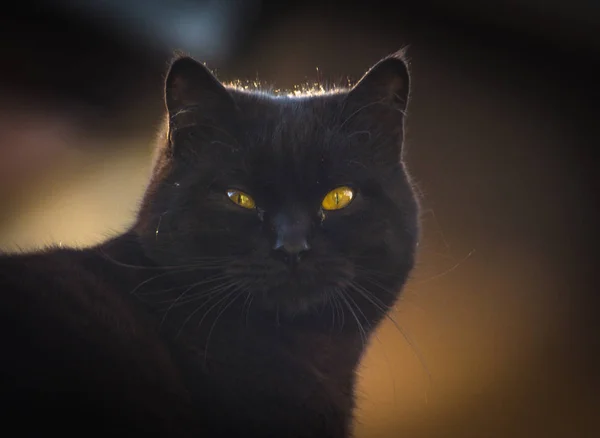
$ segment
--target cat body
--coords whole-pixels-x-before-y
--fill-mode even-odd
[[[0,336],[4,350],[0,373],[2,393],[11,407],[5,414],[9,422],[27,415],[32,421],[24,425],[34,431],[81,432],[80,421],[94,432],[140,432],[152,436],[343,437],[351,436],[355,373],[370,335],[394,304],[412,268],[418,235],[418,205],[401,158],[409,79],[405,61],[399,53],[379,61],[354,88],[316,96],[282,97],[224,87],[205,67],[188,57],[175,60],[166,79],[165,100],[168,112],[168,134],[159,147],[155,167],[135,224],[128,232],[91,249],[49,249],[34,254],[0,255],[0,289],[4,303],[0,309]],[[33,420],[42,414],[50,418],[42,424]]]

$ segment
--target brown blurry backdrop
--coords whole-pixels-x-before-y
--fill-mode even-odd
[[[359,77],[377,59],[408,44],[414,82],[407,124],[406,159],[421,192],[423,231],[419,264],[393,316],[404,333],[387,321],[374,339],[360,373],[357,437],[600,437],[599,329],[597,287],[594,282],[596,236],[595,147],[599,144],[592,118],[597,115],[595,82],[600,50],[600,7],[590,2],[545,2],[543,8],[532,1],[448,2],[431,1],[383,3],[275,2],[198,1],[132,2],[95,2],[74,6],[65,3],[28,4],[7,12],[1,17],[0,128],[0,250],[32,249],[50,243],[85,246],[124,230],[131,222],[148,176],[154,136],[162,117],[161,85],[171,49],[182,49],[208,62],[222,80],[255,79],[283,88],[317,80],[335,84]]]

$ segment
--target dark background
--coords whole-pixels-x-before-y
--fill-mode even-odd
[[[390,324],[383,325],[361,368],[357,437],[600,437],[600,383],[597,266],[596,162],[600,47],[600,2],[575,0],[567,2],[530,0],[350,2],[310,1],[104,1],[19,2],[3,9],[0,24],[0,249],[31,249],[47,243],[87,246],[124,229],[132,220],[151,163],[152,141],[163,117],[162,81],[174,49],[182,50],[206,62],[222,80],[257,80],[285,90],[306,82],[337,84],[356,79],[379,58],[408,45],[413,80],[412,99],[407,118],[406,160],[420,190],[423,204],[423,236],[419,265],[393,317],[410,336],[410,343]]]

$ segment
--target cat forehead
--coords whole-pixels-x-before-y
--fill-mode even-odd
[[[303,135],[310,137],[312,134],[332,128],[340,122],[343,105],[343,97],[339,94],[334,94],[319,96],[295,97],[237,93],[234,97],[239,109],[239,116],[245,129],[251,131],[256,131],[255,134],[265,133],[265,135],[271,132],[277,136],[292,136],[297,140],[301,140]]]
[[[203,167],[203,174],[226,180],[254,183],[263,186],[279,185],[292,186],[311,186],[329,181],[335,182],[377,179],[379,171],[372,163],[373,155],[370,144],[374,137],[360,124],[356,124],[356,116],[348,122],[348,112],[344,108],[347,94],[339,93],[319,96],[299,97],[276,97],[254,93],[234,92],[235,110],[228,110],[217,114],[215,120],[222,122],[209,134],[217,137],[204,139],[195,144],[194,160],[199,159],[198,163]],[[196,125],[201,129],[204,124]]]
[[[207,154],[205,163],[217,163],[222,178],[248,180],[263,185],[297,185],[309,186],[329,180],[338,181],[366,177],[369,170],[365,162],[366,149],[358,136],[351,136],[342,129],[344,96],[339,94],[311,97],[275,97],[256,94],[233,92],[237,109],[234,117],[235,123],[228,126],[233,130],[223,134],[223,142],[217,142],[199,150]]]
[[[343,101],[339,95],[301,98],[291,97],[254,97],[254,100],[245,99],[240,102],[239,107],[241,116],[240,135],[247,156],[282,167],[291,162],[308,166],[319,164],[324,165],[324,159],[347,152],[348,147],[347,134],[341,129],[343,124],[342,113]]]

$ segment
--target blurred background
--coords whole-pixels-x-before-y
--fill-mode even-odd
[[[419,264],[394,315],[407,338],[391,323],[382,326],[361,368],[356,433],[357,438],[428,437],[600,437],[600,311],[596,273],[596,162],[600,44],[600,2],[591,0],[379,1],[366,2],[222,0],[104,0],[33,2],[23,0],[3,9],[0,25],[0,250],[32,249],[51,243],[83,247],[100,241],[130,226],[148,175],[154,139],[163,117],[162,82],[174,48],[203,60],[223,80],[257,80],[286,90],[303,83],[339,84],[356,79],[379,58],[408,45],[414,84],[407,122],[406,159],[421,192],[423,231]]]

